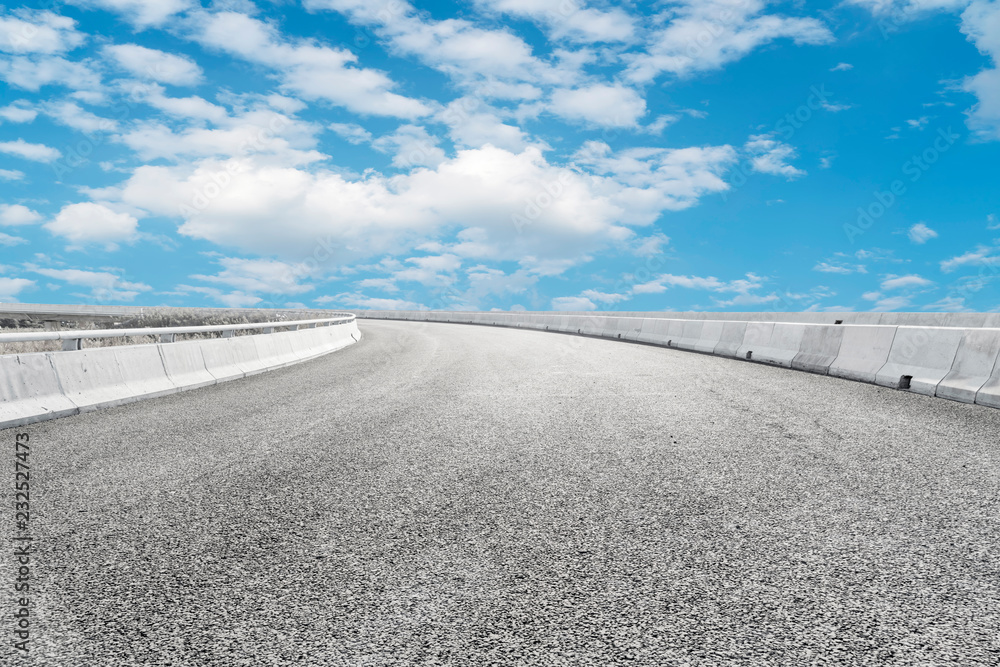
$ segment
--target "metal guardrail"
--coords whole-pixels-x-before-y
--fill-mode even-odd
[[[264,333],[271,333],[277,328],[293,330],[348,323],[355,321],[355,315],[351,313],[339,313],[337,317],[290,321],[282,321],[258,323],[173,327],[60,331],[0,333],[0,343],[59,340],[63,341],[63,350],[78,350],[82,348],[82,339],[114,338],[144,336],[158,336],[161,343],[173,342],[176,335],[181,334],[223,332],[223,337],[232,337],[238,330],[260,330]]]

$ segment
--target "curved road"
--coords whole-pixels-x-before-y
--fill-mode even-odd
[[[27,427],[31,437],[35,589],[31,665],[213,665],[996,665],[1000,659],[1000,412],[826,377],[672,350],[539,332],[439,324],[363,321],[363,342],[313,362],[223,385]]]

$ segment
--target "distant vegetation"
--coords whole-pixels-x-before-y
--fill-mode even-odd
[[[142,313],[129,316],[101,317],[85,320],[61,320],[55,323],[47,323],[40,319],[26,319],[0,318],[0,333],[52,330],[56,331],[180,327],[291,321],[332,317],[335,311],[239,310],[195,308],[144,308]],[[31,341],[12,343],[0,343],[0,354],[19,354],[62,350],[62,340],[47,341]],[[142,344],[156,342],[154,336],[125,337],[83,340],[83,348]],[[222,333],[179,334],[175,340],[198,339],[219,337]],[[250,335],[255,331],[237,331],[236,335]]]

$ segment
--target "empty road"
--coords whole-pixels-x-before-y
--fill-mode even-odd
[[[4,612],[7,664],[68,666],[407,665],[997,665],[1000,657],[1000,412],[852,382],[674,350],[539,332],[444,324],[362,321],[363,342],[312,362],[222,385],[17,429],[30,433],[34,589],[30,660],[18,659],[11,646],[12,616]],[[14,560],[8,549],[5,589],[12,596]],[[8,455],[13,470],[13,431],[4,431]]]

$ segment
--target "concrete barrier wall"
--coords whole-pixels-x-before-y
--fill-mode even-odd
[[[912,391],[916,393],[1000,408],[1000,318],[994,314],[972,313],[949,314],[905,313],[783,313],[779,314],[659,313],[449,313],[445,316],[422,312],[366,311],[358,317],[459,322],[527,328],[624,340],[742,359],[788,367],[799,370]],[[740,319],[726,320],[722,317],[739,315]],[[841,324],[828,323],[829,319],[842,320]],[[984,329],[983,323],[995,325]]]
[[[236,379],[295,363],[335,351],[360,340],[361,334],[355,321],[351,323],[285,332],[226,338],[128,346],[117,346],[80,350],[0,356],[0,428],[7,428],[123,404]]]

